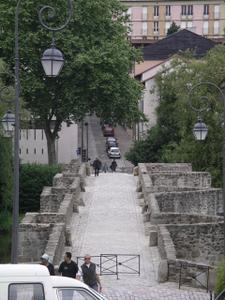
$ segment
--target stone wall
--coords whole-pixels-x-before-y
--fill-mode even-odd
[[[191,213],[203,215],[219,215],[223,213],[223,197],[221,189],[208,189],[206,190],[200,190],[190,191],[176,192],[155,194],[155,197],[161,212],[168,212],[187,213]]]
[[[82,188],[85,184],[86,168],[83,164],[78,168],[78,161],[72,161],[71,164],[66,166],[62,174],[56,174],[53,180],[53,187],[44,187],[43,191],[40,197],[40,212],[34,213],[26,213],[19,227],[19,261],[24,262],[30,262],[39,261],[41,256],[45,251],[50,256],[54,264],[58,264],[62,257],[65,246],[71,246],[70,229],[69,225],[74,212],[79,212],[78,205],[83,205],[81,192]]]
[[[208,275],[223,256],[223,216],[223,201],[222,190],[211,188],[211,177],[209,173],[203,172],[192,172],[190,164],[139,164],[138,169],[139,178],[137,188],[139,203],[142,207],[143,217],[145,224],[146,232],[149,236],[149,246],[158,246],[162,261],[159,266],[159,270],[158,274],[160,283],[167,280],[178,280],[182,279],[192,285],[198,285],[194,278],[199,272],[203,272],[202,279],[205,286],[209,278]]]

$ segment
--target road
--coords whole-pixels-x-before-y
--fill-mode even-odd
[[[89,127],[89,156],[90,157],[92,162],[97,156],[102,162],[102,163],[107,162],[108,167],[109,166],[111,161],[108,157],[105,150],[105,144],[106,138],[103,136],[101,128],[99,119],[94,116],[93,116],[86,118],[87,123],[88,121]],[[117,138],[119,143],[119,147],[121,152],[122,158],[117,160],[118,167],[118,171],[120,171],[124,168],[131,171],[133,166],[130,162],[126,160],[124,156],[125,154],[129,149],[132,144],[132,140],[130,135],[129,135],[125,129],[120,126],[116,126],[118,127],[115,127],[115,135]],[[84,136],[84,149],[86,146],[85,133]]]
[[[136,189],[136,177],[130,174],[120,173],[103,173],[98,177],[91,176],[87,178],[87,186],[84,195],[85,206],[79,209],[79,214],[74,214],[73,220],[71,226],[73,250],[72,251],[73,257],[79,256],[79,266],[83,263],[83,255],[88,254],[95,256],[102,254],[135,254],[140,255],[141,261],[140,268],[141,272],[140,276],[137,274],[130,275],[120,274],[118,281],[115,275],[103,275],[101,278],[103,289],[103,293],[111,300],[123,299],[128,300],[208,300],[210,296],[205,292],[183,287],[180,291],[176,283],[157,284],[157,271],[160,258],[157,247],[148,247],[148,238],[145,234],[144,224],[142,218],[141,209],[138,204]],[[125,263],[125,267],[118,266],[120,271],[126,271],[130,268],[137,270],[138,266],[137,262],[134,258],[132,261]],[[103,262],[103,267],[112,273],[115,272],[115,264],[113,260],[107,261],[104,257]],[[99,259],[93,257],[94,262],[99,263]],[[123,262],[123,258],[119,256],[119,262]]]

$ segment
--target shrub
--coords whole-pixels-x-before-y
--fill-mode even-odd
[[[20,212],[27,212],[38,211],[40,208],[40,195],[42,191],[44,186],[52,186],[52,182],[53,178],[56,174],[60,172],[60,167],[56,165],[54,166],[45,165],[31,164],[23,164],[20,168]]]
[[[216,278],[215,292],[217,295],[221,293],[225,288],[225,260],[223,260],[219,265],[217,269]]]
[[[12,166],[12,143],[10,138],[7,138],[0,136],[0,228],[3,230],[9,230],[9,229],[11,225],[10,218],[12,206],[12,171],[13,173]]]

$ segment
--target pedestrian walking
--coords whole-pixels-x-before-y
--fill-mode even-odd
[[[106,162],[105,162],[102,167],[102,171],[105,173],[108,172],[109,168],[108,170],[108,166]]]
[[[91,256],[87,254],[84,258],[84,263],[81,267],[78,274],[77,279],[81,280],[81,276],[83,278],[83,282],[93,289],[99,292],[101,292],[102,288],[99,275],[96,271],[96,266],[95,264],[91,262]]]
[[[111,172],[116,172],[117,164],[114,158],[110,166],[110,169],[113,171]]]
[[[102,164],[100,160],[97,158],[93,161],[93,167],[95,172],[95,176],[99,176],[99,172],[101,168]]]
[[[55,275],[55,272],[53,264],[50,263],[50,259],[48,255],[49,254],[44,253],[41,257],[40,260],[41,258],[41,265],[43,265],[47,267],[49,271],[50,275]]]
[[[58,271],[61,276],[71,277],[72,278],[76,278],[77,273],[79,269],[77,263],[75,263],[72,259],[72,254],[70,252],[66,252],[64,257],[64,261],[60,264],[59,269]]]

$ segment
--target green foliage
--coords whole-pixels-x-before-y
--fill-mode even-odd
[[[225,47],[220,45],[209,51],[204,60],[196,60],[190,52],[185,53],[172,61],[170,69],[166,69],[156,77],[159,92],[160,90],[160,103],[157,112],[157,117],[158,121],[156,126],[150,129],[146,140],[137,142],[131,150],[127,154],[127,158],[135,163],[144,161],[147,162],[187,162],[192,163],[194,170],[203,171],[209,171],[212,176],[214,187],[222,187],[222,158],[223,130],[222,126],[223,120],[223,102],[220,95],[217,90],[210,86],[206,85],[202,85],[193,90],[192,95],[189,95],[189,89],[200,82],[205,82],[209,81],[222,87],[225,79]],[[190,101],[193,106],[199,108],[203,106],[207,108],[201,115],[209,130],[208,135],[206,140],[200,142],[195,140],[192,132],[194,125],[197,121],[197,114],[190,109]],[[208,100],[204,97],[207,96]]]
[[[181,26],[176,25],[175,21],[174,23],[173,21],[171,25],[168,29],[167,32],[167,36],[176,32],[179,31],[180,27]]]
[[[141,57],[140,51],[134,48],[126,37],[128,29],[124,24],[128,21],[124,14],[126,10],[121,4],[119,0],[78,0],[74,1],[73,17],[67,28],[55,34],[56,47],[63,51],[66,63],[60,75],[56,79],[44,78],[43,70],[40,61],[43,51],[51,44],[51,34],[40,26],[38,19],[37,12],[43,2],[38,4],[36,0],[28,0],[21,3],[20,18],[20,47],[21,73],[21,92],[27,109],[31,112],[33,117],[41,122],[46,133],[47,138],[53,145],[62,121],[72,118],[76,120],[81,119],[86,114],[96,114],[103,119],[112,119],[114,123],[125,123],[130,124],[141,117],[138,107],[138,101],[141,95],[142,89],[141,85],[128,74],[134,61],[139,61]],[[1,29],[0,42],[0,54],[10,65],[13,70],[14,58],[14,21],[13,23],[15,9],[10,1],[4,1],[0,6],[1,13],[0,18]],[[46,13],[46,21],[53,26],[63,23],[66,17],[67,5],[67,0],[50,0],[45,3],[57,8],[57,18],[50,21]],[[51,120],[56,117],[54,130],[50,130]]]
[[[13,173],[12,166],[12,146],[11,139],[0,136],[0,191],[0,229],[3,230],[8,230],[10,227],[11,223],[10,216],[11,218],[12,200],[12,171]]]
[[[54,175],[61,171],[59,166],[38,165],[36,164],[22,164],[20,170],[20,212],[26,212],[39,211],[40,207],[40,195],[42,191],[44,186],[52,186],[52,182]]]
[[[216,279],[215,292],[217,295],[221,293],[225,288],[225,260],[223,260],[219,265],[217,269],[216,275]]]

